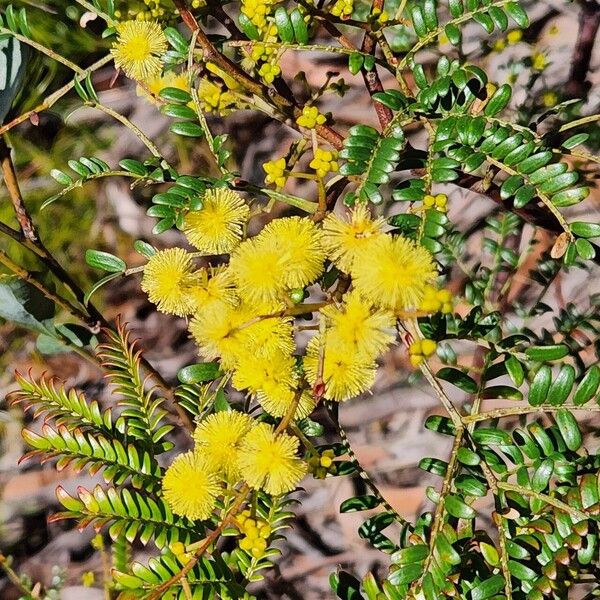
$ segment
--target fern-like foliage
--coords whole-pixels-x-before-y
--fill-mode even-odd
[[[74,389],[66,390],[64,385],[57,385],[56,380],[43,377],[36,381],[31,375],[27,377],[17,372],[15,378],[20,389],[13,392],[7,398],[13,404],[22,404],[25,410],[31,410],[34,418],[43,415],[46,420],[52,420],[59,426],[63,426],[68,429],[81,428],[89,428],[112,435],[117,434],[112,418],[112,408],[101,411],[97,401],[88,399],[80,392]]]
[[[68,510],[54,514],[49,518],[53,521],[69,518],[77,518],[80,529],[92,524],[97,529],[110,523],[109,534],[114,539],[118,539],[122,534],[129,543],[137,539],[145,545],[152,539],[159,549],[178,541],[187,544],[202,538],[204,528],[190,521],[174,516],[167,504],[161,498],[125,488],[120,489],[113,487],[104,488],[98,485],[90,491],[82,487],[77,488],[77,497],[70,496],[60,485],[56,492],[58,500]]]
[[[174,600],[187,600],[191,597],[209,600],[224,598],[241,598],[246,597],[243,587],[235,581],[233,573],[217,552],[211,559],[204,557],[186,574],[186,590],[180,580],[169,586],[162,597]],[[159,587],[180,571],[185,564],[169,551],[159,557],[150,559],[146,565],[139,562],[133,562],[130,572],[114,571],[114,578],[118,589],[123,591],[129,598],[142,598]]]
[[[116,423],[117,428],[149,449],[153,455],[171,449],[173,444],[163,439],[174,427],[164,422],[166,412],[162,407],[163,399],[157,396],[155,388],[148,385],[148,378],[144,376],[141,365],[142,351],[136,348],[136,341],[130,341],[130,334],[120,322],[115,331],[106,331],[108,341],[99,347],[98,354],[103,363],[108,381],[114,386],[114,393],[119,396],[119,404],[123,409]]]

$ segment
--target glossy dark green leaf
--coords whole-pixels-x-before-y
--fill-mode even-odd
[[[580,257],[585,260],[590,260],[594,258],[596,253],[594,246],[586,239],[582,238],[576,240],[575,246],[577,253]]]
[[[160,98],[168,102],[184,104],[188,104],[193,100],[190,94],[184,90],[178,88],[170,87],[166,87],[161,90],[159,94]]]
[[[456,46],[460,44],[461,38],[461,31],[454,23],[450,23],[445,26],[444,31],[450,42],[452,44]]]
[[[187,55],[189,45],[187,41],[179,31],[173,27],[168,27],[164,29],[164,33],[169,43],[175,50],[181,54]]]
[[[420,5],[414,5],[411,10],[411,17],[414,30],[418,37],[421,38],[425,37],[427,34],[427,27],[425,23],[425,18]]]
[[[133,159],[124,159],[119,162],[120,166],[125,170],[140,176],[143,176],[147,174],[147,170],[141,162]]]
[[[348,67],[350,72],[354,75],[360,72],[363,65],[364,59],[363,55],[357,52],[349,55],[348,60]]]
[[[94,268],[114,273],[123,273],[126,269],[126,264],[123,260],[116,256],[107,252],[89,249],[87,249],[85,253],[85,260],[88,265]]]
[[[553,155],[551,151],[547,150],[543,150],[526,158],[523,162],[518,165],[519,172],[525,174],[530,174],[534,172],[548,164],[552,158]]]
[[[457,452],[457,459],[463,464],[470,466],[474,466],[478,465],[481,461],[481,459],[477,453],[470,449],[465,447],[460,447]]]
[[[279,6],[275,11],[274,18],[278,34],[281,40],[286,43],[294,43],[294,31],[290,17],[285,7]]]
[[[526,12],[523,9],[517,2],[510,2],[505,5],[505,10],[518,26],[522,28],[527,28],[529,25],[529,19]]]
[[[530,387],[528,399],[529,404],[533,406],[539,406],[545,402],[549,391],[552,379],[552,369],[547,365],[542,365],[535,375]]]
[[[346,513],[370,510],[380,505],[381,501],[378,497],[371,495],[363,495],[361,496],[356,496],[343,501],[340,507],[340,513]]]
[[[448,513],[456,518],[469,519],[475,518],[476,514],[475,510],[464,502],[459,496],[453,495],[448,495],[445,499],[444,505]]]
[[[584,222],[579,221],[570,223],[570,227],[572,232],[577,236],[584,238],[591,238],[600,237],[600,224],[596,223]]]
[[[425,544],[418,544],[412,545],[395,552],[391,557],[392,563],[402,566],[409,564],[421,562],[425,560],[429,553],[429,546]]]
[[[511,379],[516,386],[520,386],[524,380],[524,370],[522,365],[520,361],[514,356],[510,356],[505,360],[505,365],[508,373]]]
[[[462,390],[468,393],[476,393],[478,386],[474,379],[464,372],[452,367],[444,367],[437,372],[437,377],[451,383]]]
[[[170,124],[170,130],[174,133],[182,136],[189,137],[203,137],[204,133],[202,127],[197,123],[189,121],[182,121]]]
[[[596,365],[592,365],[588,370],[578,385],[575,393],[573,397],[573,405],[581,406],[588,402],[596,393],[600,384],[600,368]]]
[[[507,105],[510,101],[512,94],[512,88],[507,84],[503,84],[497,89],[487,103],[484,109],[484,114],[487,116],[494,116],[501,112]]]
[[[553,344],[555,345],[541,346],[533,346],[526,348],[525,353],[529,359],[537,361],[548,361],[557,360],[566,356],[569,350],[567,346],[559,344]]]
[[[515,208],[521,208],[525,206],[535,197],[536,193],[535,187],[531,185],[524,185],[515,193],[514,200],[513,204]]]
[[[220,365],[216,362],[210,362],[206,363],[200,363],[187,366],[179,370],[177,374],[179,381],[184,384],[202,383],[214,380],[221,375]]]
[[[553,204],[558,207],[567,207],[578,203],[585,199],[589,194],[589,187],[585,186],[580,186],[580,187],[568,189],[555,194],[551,199]]]
[[[503,575],[498,574],[480,583],[471,590],[471,600],[486,600],[500,593],[504,588],[505,584]]]
[[[572,149],[588,140],[590,136],[586,133],[580,133],[572,136],[565,140],[561,145],[564,149]]]
[[[531,481],[531,488],[536,492],[542,492],[547,488],[554,469],[554,461],[548,458],[541,462],[534,472]]]
[[[306,22],[303,16],[297,8],[294,8],[290,14],[290,19],[292,26],[294,34],[295,39],[298,44],[305,45],[309,42],[309,36]]]
[[[483,390],[482,397],[484,399],[505,399],[519,401],[523,399],[522,393],[517,389],[511,386],[505,385],[498,385],[487,387]]]
[[[570,450],[575,451],[581,447],[582,443],[582,436],[577,421],[573,415],[569,410],[563,408],[556,411],[555,419],[562,437],[565,443]]]
[[[560,406],[566,401],[573,387],[575,378],[575,370],[573,366],[569,364],[566,364],[561,366],[560,370],[550,387],[547,398],[549,403],[555,406]]]

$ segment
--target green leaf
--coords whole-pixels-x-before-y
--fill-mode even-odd
[[[596,253],[594,246],[586,239],[581,238],[576,240],[575,245],[578,254],[582,259],[586,260],[590,260],[594,258]]]
[[[294,43],[294,30],[289,16],[285,7],[280,6],[275,10],[274,17],[280,39],[286,43]]]
[[[142,240],[136,240],[133,245],[134,249],[140,254],[145,257],[149,259],[156,254],[156,249],[150,244]]]
[[[4,122],[13,102],[19,93],[23,79],[25,75],[29,51],[26,45],[20,42],[15,38],[11,36],[0,39],[0,72],[2,75],[0,78],[0,125]]]
[[[556,194],[552,198],[552,203],[558,207],[567,207],[578,203],[585,199],[589,194],[589,189],[586,185],[581,187],[573,188],[562,191]]]
[[[53,335],[53,328],[49,323],[55,314],[55,306],[42,292],[32,285],[15,276],[5,275],[0,277],[0,317],[14,324],[24,327],[42,334]]]
[[[591,238],[600,237],[600,224],[596,223],[583,222],[579,221],[570,223],[570,227],[573,234],[580,237],[585,238]]]
[[[94,268],[106,271],[112,273],[123,273],[126,269],[126,263],[120,258],[107,252],[89,249],[87,249],[85,253],[85,260],[88,265]]]
[[[416,544],[400,550],[394,553],[391,558],[393,564],[395,564],[403,566],[409,564],[422,562],[426,559],[429,553],[429,546],[425,544]]]
[[[437,377],[451,383],[462,390],[468,393],[474,393],[477,391],[478,387],[477,383],[467,374],[455,368],[449,367],[444,367],[437,372]]]
[[[164,33],[169,43],[178,53],[182,54],[187,55],[188,51],[189,43],[178,30],[172,27],[168,27],[164,29]]]
[[[530,185],[525,185],[517,191],[515,195],[513,204],[515,208],[521,208],[528,204],[532,200],[536,194],[535,186]]]
[[[582,436],[577,422],[574,416],[569,410],[562,408],[557,411],[555,417],[560,433],[564,440],[566,445],[570,450],[575,451],[581,447],[582,443]]]
[[[214,380],[221,375],[220,365],[216,362],[210,362],[206,363],[201,363],[187,366],[179,370],[177,375],[180,382],[186,384],[202,383]]]
[[[530,581],[534,580],[537,576],[536,572],[530,568],[518,562],[513,560],[509,560],[508,563],[510,573],[516,578],[520,580]]]
[[[415,32],[419,38],[425,38],[428,32],[425,22],[424,15],[420,6],[416,5],[411,8],[411,17],[413,25]]]
[[[552,377],[552,369],[547,365],[542,365],[535,375],[530,387],[528,399],[530,405],[535,406],[539,406],[545,402],[550,388]]]
[[[516,386],[520,386],[524,380],[524,371],[523,367],[521,363],[516,357],[511,355],[506,359],[505,364],[508,373],[511,379]]]
[[[536,361],[549,361],[561,359],[567,355],[569,351],[567,346],[559,344],[543,346],[533,346],[526,348],[525,353],[529,359]]]
[[[472,450],[468,448],[464,447],[460,447],[457,452],[457,458],[460,463],[470,466],[475,466],[479,464],[481,460],[478,454]]]
[[[290,17],[296,42],[302,45],[306,45],[309,40],[309,35],[306,22],[303,16],[297,8],[291,10]]]
[[[178,88],[170,87],[166,87],[161,90],[159,94],[160,98],[169,102],[184,104],[188,104],[193,100],[190,94],[184,90]]]
[[[197,123],[189,121],[182,121],[170,124],[170,130],[174,133],[182,136],[189,137],[203,137],[204,133],[202,127]]]
[[[72,185],[73,179],[69,176],[63,172],[57,169],[52,169],[50,172],[50,176],[54,179],[60,184],[64,186]]]
[[[540,464],[535,471],[531,479],[531,488],[536,492],[541,492],[546,489],[550,481],[554,468],[554,461],[549,458],[545,458]]]
[[[482,391],[482,399],[500,399],[498,398],[520,401],[523,399],[522,393],[517,389],[511,386],[503,385],[489,386]]]
[[[588,402],[596,393],[600,384],[600,368],[596,365],[592,365],[581,380],[573,397],[573,405],[581,406]]]
[[[548,401],[555,406],[560,406],[566,401],[573,387],[575,376],[575,370],[573,366],[565,363],[561,368],[557,376],[551,384],[548,394]]]
[[[471,600],[486,600],[502,592],[505,584],[503,575],[497,574],[480,583],[471,590]]]
[[[589,134],[585,133],[580,133],[574,135],[570,137],[561,144],[562,147],[569,150],[583,143],[589,139]]]
[[[523,28],[527,28],[529,25],[529,19],[526,13],[517,2],[509,2],[505,7],[506,11],[519,27]]]
[[[348,58],[348,65],[350,72],[354,75],[360,72],[363,65],[364,59],[363,55],[360,53],[351,53]]]
[[[356,496],[343,501],[340,507],[340,513],[358,512],[359,511],[369,510],[375,508],[381,504],[381,500],[377,497],[372,495],[363,495],[361,496]]]
[[[124,159],[119,162],[119,166],[120,166],[125,170],[140,176],[144,176],[147,175],[147,170],[141,162],[133,159]]]
[[[476,515],[476,511],[462,500],[459,496],[453,495],[449,495],[445,497],[444,505],[448,513],[456,518],[469,519],[474,519]]]
[[[496,548],[492,545],[485,542],[479,542],[480,549],[485,561],[492,566],[497,567],[499,564],[499,554]]]

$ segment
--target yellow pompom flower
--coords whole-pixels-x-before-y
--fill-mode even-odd
[[[394,339],[393,330],[395,321],[392,312],[375,309],[370,301],[362,297],[357,291],[354,290],[344,296],[343,304],[339,306],[329,305],[320,310],[326,318],[329,326],[328,335],[340,343],[354,349],[358,352],[370,357],[375,358],[383,353]]]
[[[176,457],[165,473],[162,482],[163,497],[174,513],[195,520],[205,520],[209,518],[215,507],[217,497],[221,492],[221,487],[218,476],[209,466],[205,458],[196,452],[190,451]]]
[[[289,288],[301,288],[312,282],[322,273],[325,256],[325,252],[322,243],[322,233],[310,219],[301,217],[288,217],[273,220],[266,226],[258,237],[261,244],[280,253],[285,262],[283,277],[284,284]]]
[[[324,348],[321,349],[321,336],[316,336],[309,342],[304,362],[304,367],[308,381],[313,386],[319,383],[319,372],[322,353],[323,360],[321,376],[324,387],[323,397],[328,400],[345,401],[356,396],[370,388],[374,382],[376,370],[376,365],[371,357],[360,352],[355,348],[342,343],[327,333],[325,337]]]
[[[299,444],[298,439],[284,433],[276,434],[274,429],[271,425],[264,423],[258,423],[243,439],[238,457],[238,467],[250,487],[254,489],[261,489],[272,495],[279,495],[293,491],[297,486],[306,473],[306,466],[297,456]]]
[[[263,306],[267,308],[275,309],[280,305],[281,299],[287,288],[286,282],[284,277],[287,269],[287,262],[278,247],[271,245],[264,245],[258,237],[242,242],[231,256],[230,268],[237,286],[239,296],[248,304]]]
[[[434,340],[428,339],[414,341],[410,346],[408,352],[410,361],[413,367],[417,368],[423,363],[424,359],[433,355],[437,348],[437,344]]]
[[[547,67],[549,63],[546,55],[542,52],[535,51],[531,58],[532,62],[532,69],[536,71],[544,71]]]
[[[234,191],[227,188],[214,188],[206,192],[203,198],[203,209],[196,211],[189,211],[185,217],[184,233],[191,244],[200,251],[210,254],[222,254],[231,252],[238,244],[242,236],[243,228],[248,218],[249,208],[241,196]]]
[[[262,318],[259,316],[254,316],[239,328],[239,340],[248,351],[255,355],[270,357],[276,354],[290,354],[294,351],[293,326],[291,318],[274,317]],[[243,306],[242,311],[247,310],[246,314],[251,314],[251,307]]]
[[[246,390],[254,395],[264,410],[275,417],[282,417],[287,414],[296,397],[296,388],[299,378],[295,370],[295,360],[293,356],[280,352],[269,354],[258,354],[248,351],[240,356],[232,380],[234,387],[239,390]],[[293,418],[298,419],[306,417],[314,409],[315,403],[308,393],[303,393],[300,398]]]
[[[238,300],[235,292],[233,279],[229,270],[219,266],[218,268],[202,269],[197,273],[198,279],[197,283],[190,289],[190,300],[193,304],[196,311],[202,311],[216,305],[235,305]]]
[[[158,23],[150,21],[140,21],[130,20],[116,24],[117,40],[110,51],[114,59],[116,67],[122,68],[128,77],[140,81],[145,81],[160,74],[162,67],[162,62],[159,57],[167,50],[168,45],[166,37]]]
[[[521,41],[523,36],[523,31],[519,29],[517,29],[509,32],[506,37],[507,41],[509,45],[514,45]]]
[[[220,359],[222,369],[229,370],[235,366],[237,358],[244,349],[244,342],[240,334],[240,326],[249,321],[253,316],[245,310],[241,310],[239,306],[215,304],[198,314],[190,323],[189,330],[198,346],[199,355],[207,360]]]
[[[384,218],[372,219],[366,204],[361,202],[354,207],[347,220],[332,213],[323,221],[323,238],[322,242],[330,259],[338,267],[344,272],[349,273],[356,254],[381,236],[386,223]]]
[[[354,261],[351,272],[355,288],[364,296],[372,300],[376,306],[395,311],[401,311],[418,307],[424,295],[425,287],[436,278],[436,269],[430,253],[423,247],[402,236],[392,237],[386,234],[359,254]]]
[[[141,284],[142,290],[147,293],[150,301],[155,304],[160,311],[169,314],[174,314],[180,316],[185,316],[193,311],[193,304],[188,290],[195,284],[192,260],[189,254],[183,248],[171,248],[159,251],[151,257],[145,267]]]
[[[218,412],[209,416],[199,423],[193,434],[196,445],[196,451],[202,455],[211,469],[224,473],[225,477],[230,481],[238,480],[241,476],[237,466],[237,461],[240,443],[251,428],[254,422],[252,418],[246,414],[238,411],[231,410]]]

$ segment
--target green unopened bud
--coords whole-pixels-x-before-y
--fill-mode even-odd
[[[300,288],[296,288],[290,291],[290,298],[294,304],[298,304],[302,302],[304,300],[305,294],[305,293],[304,289]]]

